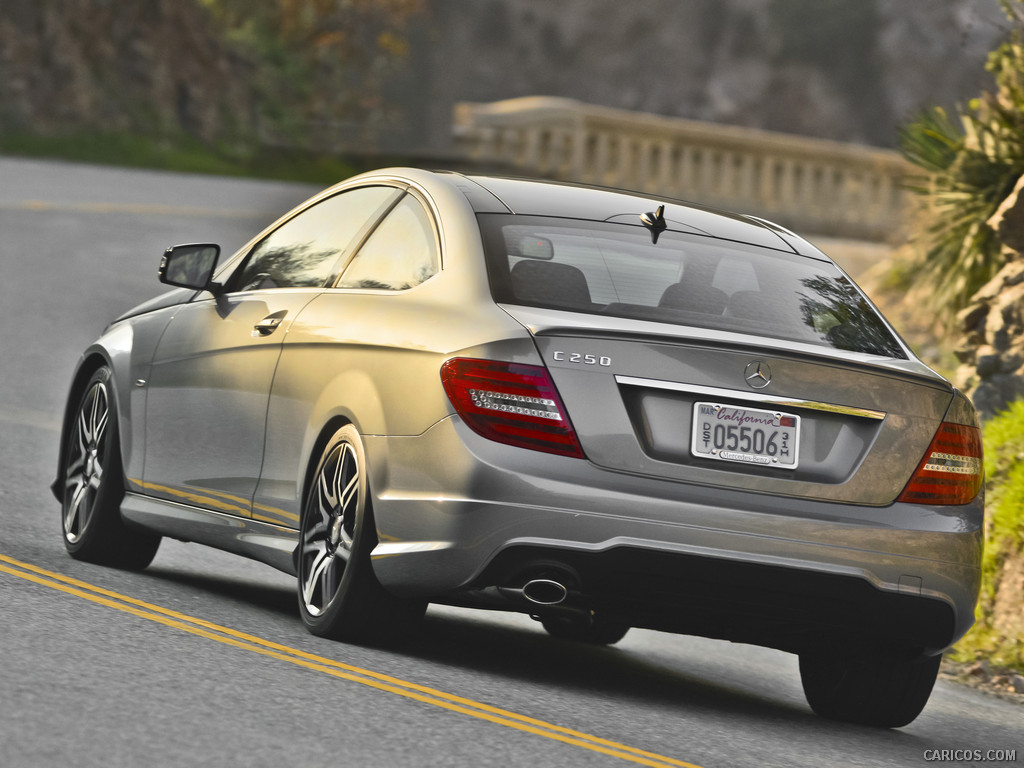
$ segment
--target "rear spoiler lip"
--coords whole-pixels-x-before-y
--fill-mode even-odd
[[[764,337],[747,336],[733,332],[720,332],[641,321],[624,321],[636,326],[614,328],[587,323],[586,318],[597,317],[564,310],[546,309],[501,303],[499,307],[521,324],[535,337],[569,337],[640,342],[720,349],[747,353],[759,356],[776,355],[782,358],[820,363],[829,362],[852,369],[914,381],[952,395],[954,391],[953,385],[918,359],[909,350],[907,359],[901,359],[852,353],[833,348]]]

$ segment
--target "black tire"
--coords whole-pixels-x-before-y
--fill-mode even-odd
[[[299,610],[306,627],[315,635],[350,642],[375,644],[396,641],[413,632],[426,607],[426,602],[402,600],[384,590],[371,569],[370,554],[377,542],[371,507],[364,452],[357,430],[351,425],[345,425],[334,434],[322,452],[309,488],[301,522],[297,565]]]
[[[806,698],[815,714],[829,719],[887,728],[901,727],[911,722],[920,714],[928,700],[938,674],[942,656],[917,657],[892,651],[876,651],[847,656],[823,653],[800,654],[800,674]]]
[[[65,547],[72,558],[103,565],[139,571],[150,564],[159,546],[161,537],[127,527],[121,516],[120,507],[125,487],[119,439],[117,413],[112,392],[112,377],[109,367],[101,367],[90,378],[80,399],[63,448],[62,528]]]
[[[542,626],[553,637],[598,645],[613,645],[624,637],[630,628],[627,624],[606,618],[600,613],[590,612],[589,614],[548,616],[541,619]]]

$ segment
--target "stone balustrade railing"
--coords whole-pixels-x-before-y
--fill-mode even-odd
[[[561,98],[527,97],[485,104],[461,103],[456,106],[454,128],[456,147],[475,164],[535,176],[637,190],[768,218],[802,233],[875,241],[888,240],[902,225],[905,193],[902,184],[910,169],[898,153],[863,146],[725,125],[720,125],[601,107]]]

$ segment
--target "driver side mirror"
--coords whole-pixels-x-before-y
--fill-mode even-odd
[[[219,258],[220,246],[215,244],[188,244],[169,247],[163,254],[158,271],[159,280],[165,284],[199,290],[208,290],[215,294],[221,286],[211,281]]]

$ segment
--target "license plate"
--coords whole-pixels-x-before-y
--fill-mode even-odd
[[[692,453],[697,457],[776,468],[795,469],[798,463],[800,416],[773,411],[730,406],[707,402],[697,402],[694,406],[691,447]]]

